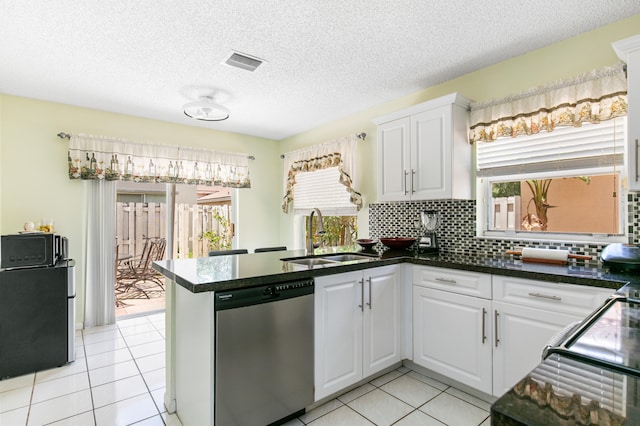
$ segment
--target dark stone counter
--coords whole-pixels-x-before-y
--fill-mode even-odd
[[[471,256],[452,253],[422,254],[405,250],[389,250],[381,252],[360,252],[374,256],[370,260],[362,262],[355,261],[337,264],[309,267],[286,262],[280,259],[305,256],[305,250],[285,251],[211,257],[191,259],[182,259],[154,262],[154,268],[183,287],[194,293],[234,289],[334,274],[399,263],[410,263],[538,280],[619,289],[635,278],[631,275],[611,272],[596,262],[587,262],[577,265],[554,265],[538,263],[527,263],[508,255],[502,257],[488,256]],[[358,252],[358,248],[348,247],[342,251]]]
[[[633,375],[625,374],[606,368],[593,366],[558,354],[552,354],[515,386],[492,405],[491,411],[492,425],[499,426],[527,425],[532,426],[567,425],[640,425],[640,394],[637,389],[640,384],[639,378]]]

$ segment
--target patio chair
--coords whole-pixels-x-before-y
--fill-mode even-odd
[[[166,239],[162,238],[150,238],[145,241],[141,256],[122,261],[122,266],[117,268],[116,279],[116,290],[123,292],[127,292],[132,289],[143,294],[149,300],[149,296],[141,284],[147,282],[154,283],[164,291],[162,279],[164,277],[152,268],[152,262],[158,260],[162,260],[166,247]]]

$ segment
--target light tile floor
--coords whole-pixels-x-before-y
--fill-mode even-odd
[[[98,425],[179,426],[180,422],[176,416],[167,414],[163,402],[165,383],[165,313],[159,313],[134,318],[120,319],[114,325],[91,328],[76,332],[76,361],[65,366],[0,381],[0,425],[7,426],[52,424],[77,426]]]
[[[164,312],[145,316],[118,320],[114,325],[86,329],[76,334],[76,361],[66,366],[0,381],[0,426],[34,425],[101,425],[180,426],[177,416],[167,414],[163,402],[165,383],[165,319]],[[340,396],[290,422],[285,426],[388,425],[408,426],[415,425],[488,426],[490,404],[411,370],[402,367]]]
[[[490,426],[490,404],[466,393],[406,368],[402,367],[383,376],[379,377],[324,404],[298,418],[286,423],[286,426],[298,426],[302,425],[319,426],[329,425],[333,426],[342,425],[348,426],[371,425],[383,426],[387,425],[408,426],[441,426],[445,425],[456,426]]]

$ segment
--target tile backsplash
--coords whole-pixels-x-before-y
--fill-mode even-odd
[[[442,250],[453,253],[475,255],[501,255],[515,247],[558,248],[569,248],[573,254],[585,254],[597,257],[606,244],[577,243],[568,241],[564,242],[535,242],[516,239],[496,239],[476,238],[476,200],[430,200],[428,201],[379,203],[369,205],[369,226],[371,238],[390,237],[420,237],[420,230],[416,228],[415,222],[419,217],[419,213],[424,210],[435,210],[439,212],[443,221],[437,232],[438,240]],[[628,242],[634,244],[640,243],[640,237],[637,233],[640,229],[640,199],[639,194],[630,194],[628,196],[628,226],[627,230]]]

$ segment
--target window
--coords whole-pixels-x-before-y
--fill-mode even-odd
[[[314,243],[322,246],[329,247],[354,245],[357,238],[357,216],[354,215],[350,216],[323,216],[323,224],[325,232],[322,236],[314,236]],[[317,216],[313,216],[313,231],[317,230],[319,225]],[[308,220],[305,220],[305,236],[308,237]]]
[[[311,172],[301,172],[296,175],[296,184],[294,188],[294,213],[305,217],[305,240],[308,236],[308,217],[314,208],[318,208],[322,214],[325,233],[322,237],[314,237],[315,244],[327,246],[353,245],[357,236],[357,207],[350,200],[351,195],[346,186],[340,183],[340,173],[337,166]],[[318,218],[314,216],[313,230],[318,230]]]
[[[618,118],[597,124],[584,124],[580,127],[562,127],[550,132],[543,132],[529,136],[501,138],[493,142],[477,142],[478,235],[483,236],[494,236],[517,235],[521,238],[549,238],[549,234],[568,235],[573,239],[587,240],[619,238],[624,232],[624,213],[625,199],[621,193],[624,177],[624,145],[626,138],[626,118]]]
[[[309,215],[314,208],[318,208],[322,211],[323,215],[332,216],[355,215],[357,212],[357,206],[351,202],[351,195],[346,186],[340,182],[340,172],[338,167],[332,167],[324,169],[317,170],[310,172],[299,172],[296,176],[296,183],[294,187],[294,213],[298,215]]]

